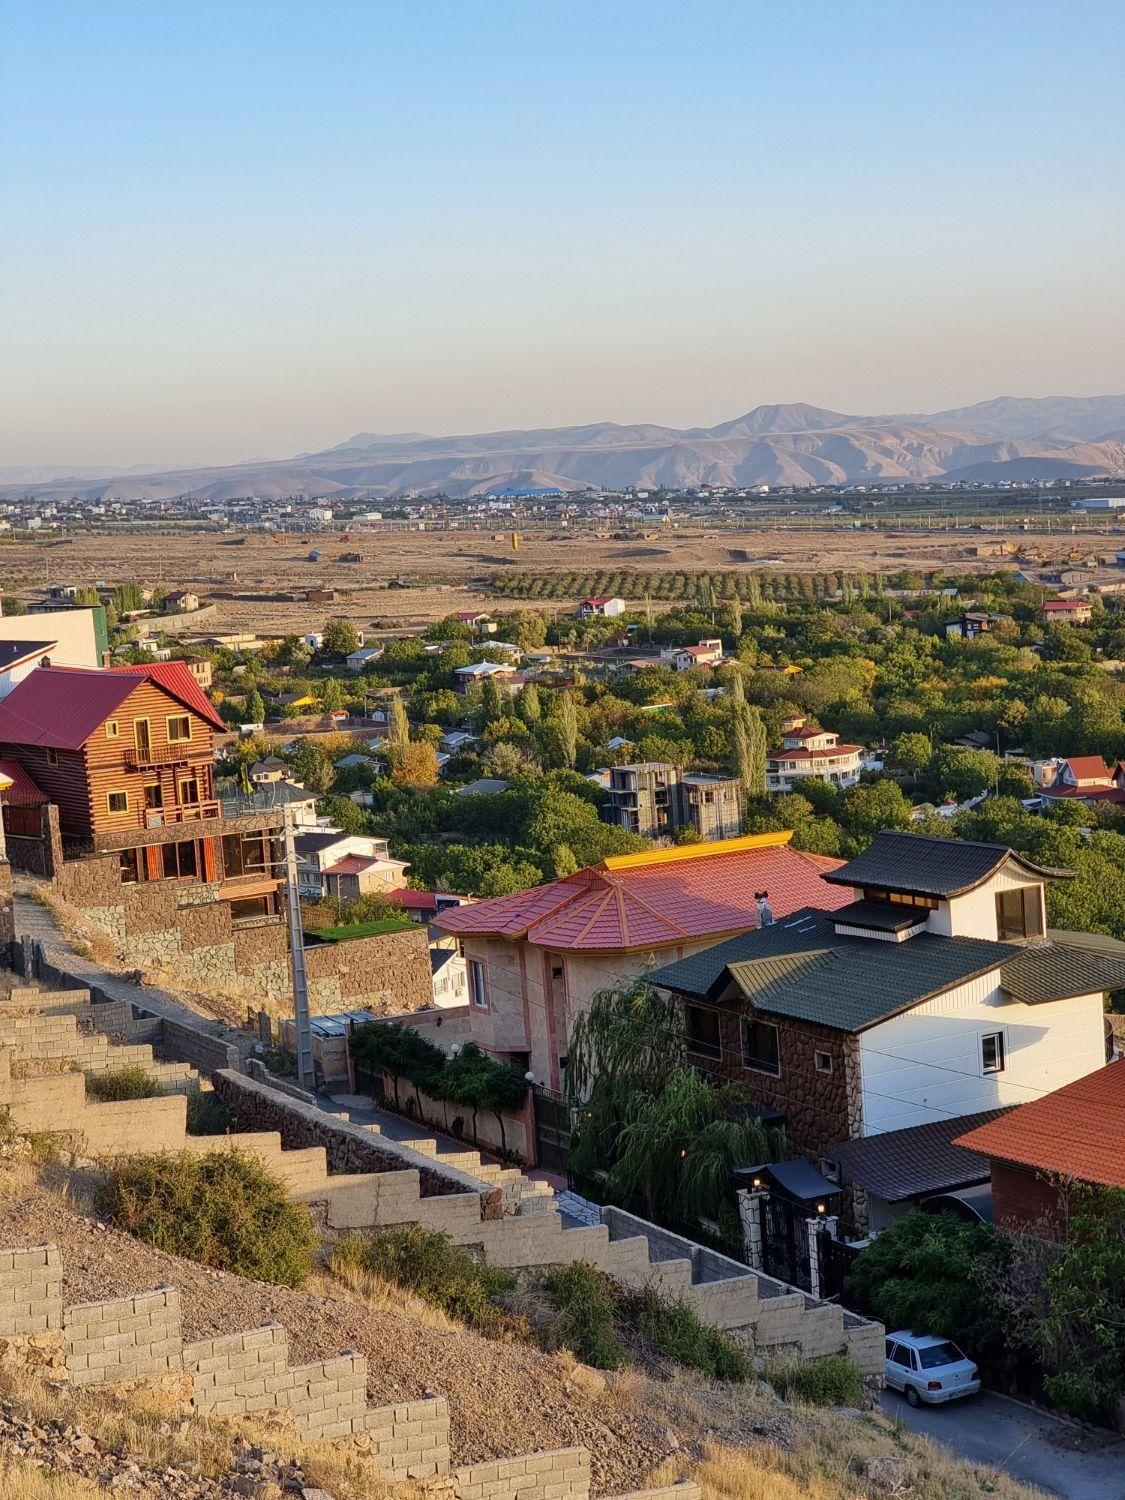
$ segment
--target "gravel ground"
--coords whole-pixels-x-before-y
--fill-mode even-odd
[[[38,1187],[19,1200],[0,1203],[0,1248],[52,1241],[59,1246],[63,1267],[63,1297],[66,1304],[137,1294],[168,1283],[181,1289],[184,1340],[213,1337],[276,1320],[288,1330],[290,1363],[305,1363],[354,1349],[368,1358],[368,1401],[375,1406],[417,1397],[428,1391],[448,1396],[451,1409],[453,1458],[456,1465],[541,1450],[584,1445],[591,1453],[596,1492],[612,1495],[636,1488],[667,1453],[665,1430],[621,1409],[607,1398],[593,1398],[567,1385],[554,1359],[528,1348],[484,1340],[466,1331],[445,1331],[421,1325],[404,1315],[247,1280],[165,1254],[77,1213],[56,1195]]]

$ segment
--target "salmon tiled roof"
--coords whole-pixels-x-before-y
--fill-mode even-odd
[[[596,952],[646,950],[746,931],[757,926],[756,892],[766,890],[776,918],[810,905],[831,910],[846,903],[845,893],[822,882],[821,874],[839,867],[842,862],[790,848],[791,832],[761,835],[615,858],[544,886],[441,913],[436,924],[449,933],[521,939],[556,950]]]
[[[1084,1182],[1125,1189],[1125,1060],[1119,1060],[957,1138],[953,1143],[1002,1161]]]

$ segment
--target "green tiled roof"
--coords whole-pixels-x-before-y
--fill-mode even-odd
[[[1033,1004],[1097,993],[1125,987],[1125,958],[1059,943],[1050,943],[1026,947],[1002,967],[1001,980],[1003,988],[1016,999]]]
[[[976,888],[1007,863],[1037,879],[1073,878],[1073,871],[1039,867],[1004,845],[938,838],[885,830],[878,835],[867,850],[836,870],[826,872],[822,878],[833,884],[890,889],[948,899]]]
[[[1012,945],[988,940],[923,933],[902,943],[835,933],[833,915],[808,908],[785,921],[743,935],[649,974],[652,984],[695,998],[714,1000],[734,981],[754,1006],[770,1014],[807,1021],[845,1032],[859,1032],[974,977],[995,970],[1014,957]]]

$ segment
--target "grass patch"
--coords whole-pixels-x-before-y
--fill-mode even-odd
[[[639,1334],[668,1357],[711,1378],[723,1381],[744,1381],[753,1373],[753,1362],[748,1348],[726,1335],[718,1328],[702,1321],[686,1301],[665,1301],[650,1289],[631,1299],[626,1303],[626,1317]]]
[[[223,1150],[197,1156],[188,1152],[129,1157],[116,1164],[99,1195],[98,1207],[115,1226],[167,1252],[246,1277],[289,1286],[301,1286],[310,1272],[316,1236],[306,1207],[289,1201],[284,1185],[255,1158],[240,1152]]]
[[[164,1096],[164,1089],[141,1066],[132,1066],[119,1069],[85,1074],[86,1098],[101,1102],[116,1102]]]
[[[198,1136],[218,1136],[227,1134],[233,1121],[230,1108],[213,1089],[199,1089],[187,1095],[187,1106],[186,1127],[188,1134]]]
[[[863,1381],[861,1372],[851,1359],[843,1355],[831,1355],[810,1363],[785,1362],[773,1365],[764,1372],[766,1379],[784,1399],[804,1401],[816,1405],[857,1407],[862,1397]]]
[[[406,931],[417,928],[418,924],[404,918],[388,917],[339,927],[310,928],[307,936],[321,942],[335,942],[364,937]]]
[[[482,1264],[463,1248],[454,1245],[449,1235],[414,1225],[406,1225],[371,1234],[353,1234],[340,1239],[333,1252],[333,1269],[352,1268],[398,1286],[436,1307],[451,1318],[488,1337],[525,1339],[530,1335],[525,1322],[497,1305],[497,1299],[517,1285],[512,1273]]]
[[[610,1283],[603,1273],[587,1262],[576,1261],[548,1275],[546,1289],[559,1309],[560,1315],[555,1331],[559,1342],[568,1347],[583,1363],[599,1369],[616,1370],[627,1364],[627,1357],[616,1336],[615,1321],[615,1306]]]

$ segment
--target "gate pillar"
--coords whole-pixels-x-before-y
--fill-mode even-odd
[[[750,1269],[764,1270],[764,1257],[762,1227],[762,1202],[770,1197],[767,1189],[740,1189],[737,1193],[739,1216],[746,1262]]]

